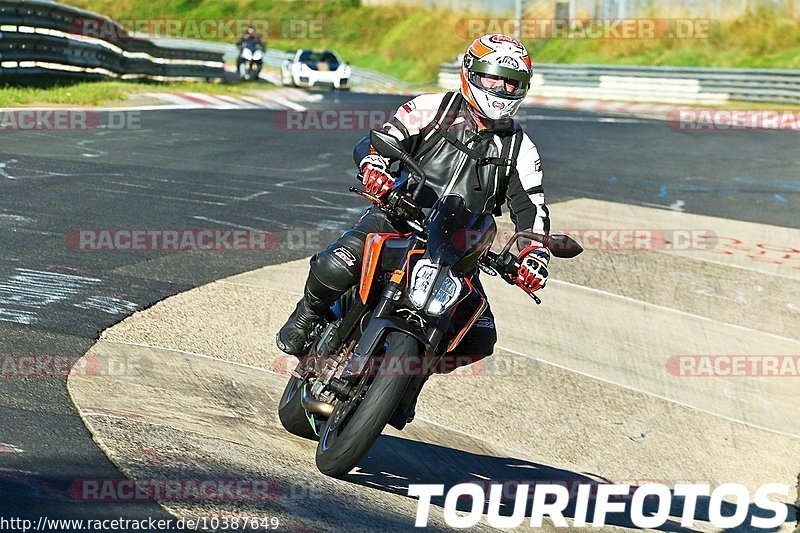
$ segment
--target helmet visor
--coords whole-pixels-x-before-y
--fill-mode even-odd
[[[478,72],[469,72],[469,79],[472,84],[484,91],[496,96],[504,98],[520,98],[524,97],[528,89],[528,83],[498,75]]]

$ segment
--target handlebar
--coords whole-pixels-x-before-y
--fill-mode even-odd
[[[425,231],[423,225],[424,217],[421,209],[412,198],[396,190],[391,191],[383,198],[351,186],[349,190],[374,203],[381,209],[402,219],[413,228],[423,233]],[[497,253],[487,250],[480,260],[481,269],[492,275],[499,275],[503,280],[512,285],[516,285],[515,276],[521,265],[516,256],[509,251],[511,244],[524,235],[518,233],[516,237],[511,239],[501,252]],[[541,304],[541,300],[533,293],[527,293],[537,304]]]
[[[359,195],[375,204],[384,211],[402,220],[407,223],[416,230],[424,233],[424,229],[422,225],[425,218],[421,207],[417,205],[414,199],[396,190],[392,190],[384,197],[380,197],[354,187],[349,187],[350,191]]]
[[[370,133],[370,142],[373,148],[382,156],[392,160],[398,160],[409,168],[411,172],[411,176],[416,180],[418,184],[413,193],[412,200],[415,202],[419,200],[421,193],[427,181],[427,175],[416,161],[412,155],[408,153],[398,139],[386,133],[379,130],[372,130]]]
[[[487,273],[499,275],[505,281],[511,285],[516,285],[515,276],[521,265],[516,256],[508,251],[508,245],[499,254],[488,250],[481,259],[481,265],[485,268],[494,270]],[[532,292],[526,292],[538,305],[542,303],[539,297]]]

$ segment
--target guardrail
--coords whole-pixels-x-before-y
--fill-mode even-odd
[[[565,98],[590,98],[610,100],[643,101],[689,104],[716,104],[731,100],[770,102],[800,103],[800,70],[742,69],[686,67],[644,67],[630,66],[534,64],[535,80],[529,95]],[[439,84],[446,88],[455,88],[458,84],[459,67],[452,64],[443,64],[439,76]]]
[[[0,80],[34,77],[56,77],[107,78],[129,80],[184,81],[200,79],[219,79],[225,77],[224,60],[235,61],[238,50],[231,44],[131,34],[108,17],[48,0],[0,0]],[[352,80],[357,85],[368,85],[392,89],[409,89],[421,84],[408,84],[388,75],[352,66]],[[265,65],[276,68],[292,57],[291,53],[269,49],[264,56]],[[86,21],[103,28],[100,32],[83,31]]]
[[[47,0],[0,0],[0,80],[25,77],[54,77],[108,78],[129,80],[182,81],[190,80],[224,78],[224,64],[220,52],[181,46],[167,41],[156,42],[131,36],[125,30],[108,18],[91,12]],[[100,21],[106,31],[95,36],[82,31],[85,21]]]
[[[351,65],[351,74],[352,82],[357,85],[366,85],[382,87],[389,89],[407,89],[424,85],[435,85],[434,81],[421,84],[410,84],[391,76],[370,70],[357,67]],[[235,62],[239,52],[238,48],[232,44],[219,42],[160,38],[159,41],[174,47],[191,45],[195,49],[215,52],[222,55],[227,62]],[[275,49],[266,49],[263,58],[264,66],[280,69],[284,62],[293,58],[294,53]]]

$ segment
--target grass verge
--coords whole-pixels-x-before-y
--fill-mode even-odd
[[[8,107],[42,105],[58,106],[62,105],[105,106],[123,103],[133,95],[150,92],[192,92],[214,94],[241,94],[256,88],[262,89],[269,86],[221,84],[193,82],[181,83],[164,83],[160,84],[113,81],[81,81],[83,82],[57,84],[44,87],[5,85],[0,90],[0,107]]]

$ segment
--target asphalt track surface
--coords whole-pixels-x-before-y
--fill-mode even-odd
[[[262,252],[79,252],[69,246],[67,236],[75,229],[251,228],[290,231],[301,228],[318,231],[322,239],[350,225],[365,204],[346,190],[354,184],[351,151],[362,131],[288,131],[275,126],[283,121],[278,110],[143,111],[140,129],[57,132],[1,132],[0,149],[0,356],[62,356],[70,362],[84,354],[105,328],[170,295],[230,275],[307,256],[322,242],[296,246],[282,245]],[[555,110],[527,109],[521,115],[543,158],[547,196],[551,202],[583,197],[682,210],[695,213],[798,228],[797,203],[800,190],[800,147],[796,133],[773,131],[725,132],[678,132],[659,121]],[[70,498],[68,487],[77,480],[122,478],[94,442],[69,401],[63,376],[23,377],[5,371],[0,381],[0,516],[36,518],[168,518],[155,503],[87,503]],[[401,104],[406,97],[336,93],[313,105],[321,109],[387,110]]]

